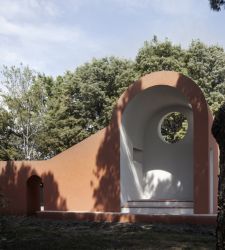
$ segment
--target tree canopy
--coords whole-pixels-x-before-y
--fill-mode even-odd
[[[225,1],[223,0],[209,0],[211,8],[215,11],[220,11],[222,6],[225,7]]]
[[[135,80],[145,74],[162,70],[171,70],[183,73],[194,80],[201,88],[211,109],[215,113],[224,100],[225,92],[225,54],[223,48],[216,45],[208,46],[198,40],[193,41],[186,50],[179,45],[174,45],[170,40],[159,41],[156,37],[151,41],[146,41],[143,46],[138,52],[135,60],[129,60],[112,57],[107,57],[93,60],[77,68],[73,71],[68,71],[63,75],[55,78],[38,73],[23,65],[2,68],[2,86],[0,108],[0,160],[37,159],[47,159],[61,152],[91,135],[109,124],[115,103],[124,90]],[[176,140],[183,135],[186,128],[186,124],[181,116],[175,115],[177,133],[173,137],[169,136],[170,140]],[[175,128],[164,127],[165,131],[175,131]]]

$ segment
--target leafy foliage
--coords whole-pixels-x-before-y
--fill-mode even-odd
[[[37,142],[41,158],[49,158],[86,138],[107,125],[111,118],[113,108],[117,99],[127,87],[136,77],[134,69],[134,65],[131,61],[118,59],[114,57],[104,58],[99,60],[93,59],[91,62],[79,67],[73,72],[66,72],[64,76],[57,77],[55,81],[51,81],[46,85],[51,91],[48,91],[45,105],[46,111],[44,114],[44,122],[42,130],[39,134],[38,142]],[[46,82],[46,78],[42,77],[42,81]]]
[[[182,50],[181,46],[174,45],[168,40],[167,39],[163,42],[159,42],[157,38],[155,36],[154,38],[151,42],[146,41],[144,44],[143,48],[140,49],[137,55],[136,60],[136,69],[139,73],[141,75],[153,72],[155,71],[168,70],[180,72],[185,74],[185,60],[184,62],[185,56],[185,50]]]
[[[221,47],[217,46],[207,46],[201,42],[197,40],[192,42],[186,54],[187,75],[195,81],[199,86],[203,92],[207,101],[213,112],[216,112],[225,99],[224,92],[225,88],[224,83],[225,85],[225,55],[224,51]]]
[[[188,122],[186,118],[182,113],[176,112],[172,112],[164,118],[164,119],[161,126],[161,134],[164,140],[169,143],[175,143],[183,139],[185,136],[187,132],[188,126]]]
[[[4,129],[3,138],[5,135],[9,139],[10,134],[13,135],[9,141],[12,143],[16,143],[16,148],[19,149],[19,154],[8,154],[8,158],[25,159],[33,159],[38,158],[38,153],[35,148],[35,140],[42,125],[43,100],[42,95],[42,90],[39,85],[34,82],[35,76],[34,72],[28,67],[25,67],[21,64],[19,68],[13,66],[9,68],[5,66],[2,73],[4,78],[3,84],[6,90],[2,96],[4,103],[1,108],[2,110],[1,115],[3,118],[2,129]],[[16,151],[11,146],[10,150]]]
[[[225,1],[223,0],[208,0],[210,1],[210,5],[212,9],[216,11],[220,11],[222,6],[224,6],[225,8]]]
[[[0,159],[6,160],[13,159],[47,159],[81,141],[109,124],[114,106],[118,98],[130,84],[144,74],[162,70],[171,70],[183,73],[194,80],[201,88],[211,109],[215,113],[225,99],[225,52],[220,46],[208,46],[198,40],[193,41],[187,49],[183,49],[178,45],[174,45],[167,39],[161,42],[155,36],[152,41],[145,42],[143,47],[139,50],[134,61],[111,57],[99,59],[94,59],[90,62],[85,64],[54,79],[45,75],[36,73],[28,67],[21,65],[17,67],[4,67],[2,74],[4,88],[1,93],[2,102],[0,104]],[[182,116],[174,115],[177,125],[175,136],[169,136],[168,140],[177,140],[183,136],[187,125]],[[174,128],[170,128],[168,123],[164,128],[171,134]]]

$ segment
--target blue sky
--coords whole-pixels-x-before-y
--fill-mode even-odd
[[[0,0],[0,67],[3,65],[17,65],[21,62],[40,72],[46,73],[54,76],[62,74],[67,70],[73,70],[78,66],[90,60],[94,57],[99,58],[112,55],[120,57],[133,59],[137,53],[138,49],[142,47],[145,40],[151,40],[155,34],[161,41],[166,37],[174,43],[187,47],[191,40],[198,38],[207,44],[219,44],[225,48],[225,34],[224,30],[225,16],[225,10],[218,12],[210,11],[209,0],[87,0]]]

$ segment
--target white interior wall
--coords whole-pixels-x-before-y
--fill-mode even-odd
[[[193,131],[193,120],[192,109],[181,93],[175,88],[168,86],[156,86],[141,92],[130,102],[123,113],[122,124],[120,130],[120,152],[121,190],[121,204],[122,206],[130,200],[152,199],[153,200],[166,199],[189,200],[193,200],[193,147],[192,143]],[[184,114],[188,120],[188,131],[183,140],[175,144],[169,144],[163,141],[160,136],[159,129],[160,122],[167,113],[178,111]]]

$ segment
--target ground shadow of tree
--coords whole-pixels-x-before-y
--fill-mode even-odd
[[[127,103],[136,95],[142,87],[141,81],[137,81],[137,82],[129,87],[125,95],[122,95],[114,109],[112,119],[110,125],[106,127],[105,132],[104,138],[98,151],[96,159],[96,164],[97,168],[94,172],[95,177],[97,178],[99,183],[97,187],[95,187],[93,192],[93,196],[95,200],[94,208],[95,210],[110,211],[120,211],[120,141],[119,122],[121,118],[121,115],[125,108]]]
[[[0,176],[0,189],[7,200],[8,204],[5,208],[0,208],[0,213],[5,214],[27,214],[27,181],[31,176],[36,175],[38,176],[37,172],[27,163],[23,163],[18,167],[16,162],[8,161],[1,171]],[[60,195],[58,185],[54,177],[53,173],[47,172],[48,173],[43,173],[40,177],[44,185],[44,206],[46,210],[67,210],[66,199]]]

